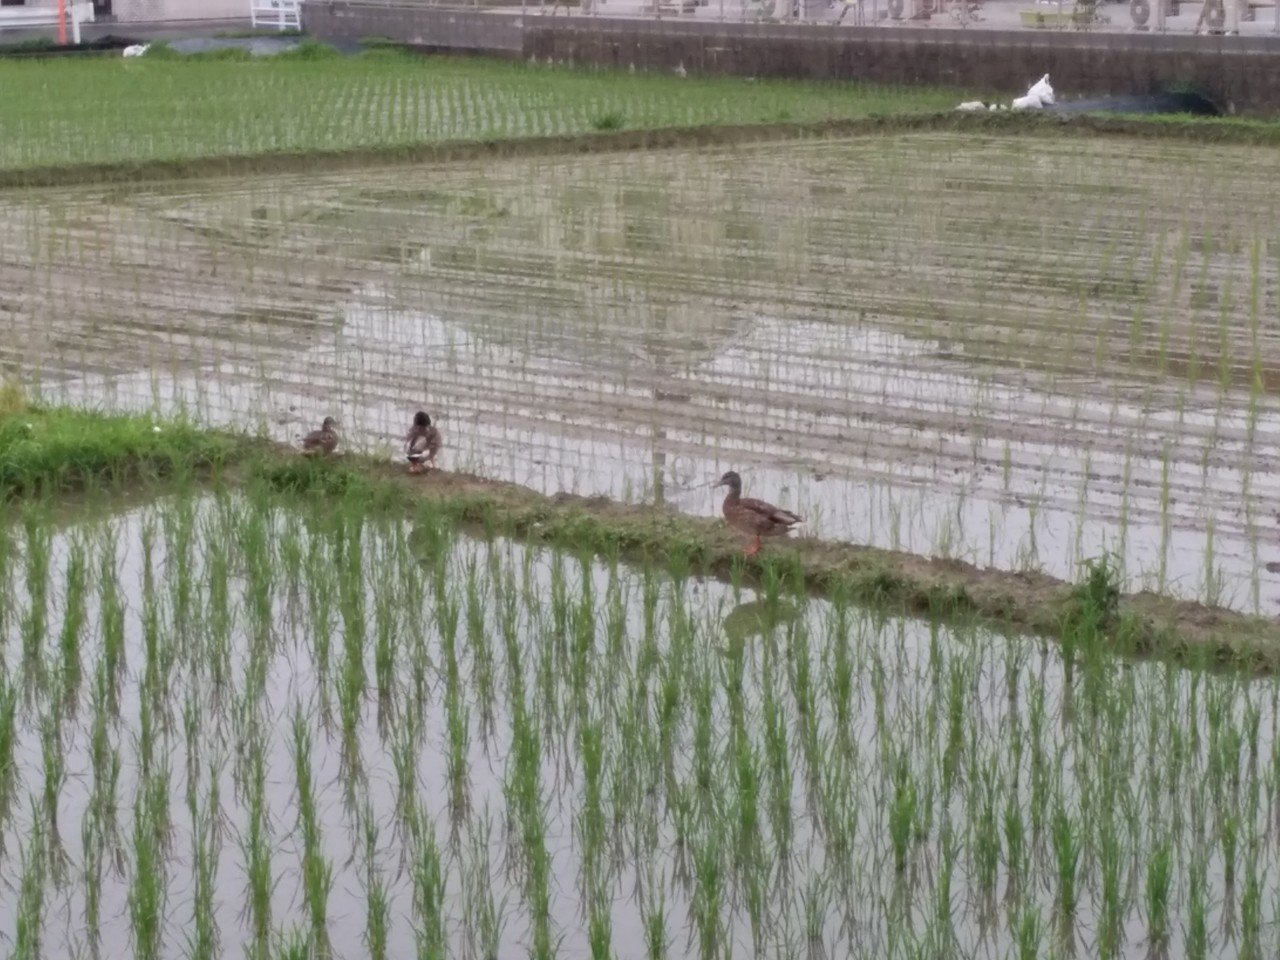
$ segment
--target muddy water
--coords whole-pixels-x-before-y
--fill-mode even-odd
[[[749,491],[800,510],[814,534],[1075,577],[1080,560],[1111,550],[1123,557],[1130,584],[1274,615],[1280,605],[1280,576],[1262,568],[1280,557],[1276,203],[1259,151],[1144,143],[913,135],[891,138],[434,167],[239,181],[8,195],[0,205],[5,360],[53,398],[132,408],[188,409],[201,418],[294,438],[333,412],[349,444],[388,452],[419,404],[437,416],[449,442],[446,463],[541,488],[666,501],[700,514],[717,507],[702,485],[731,466],[746,475]]]
[[[96,947],[107,957],[131,950],[134,816],[140,805],[142,700],[152,704],[151,769],[168,773],[166,845],[158,867],[166,891],[159,956],[185,956],[198,898],[190,791],[203,819],[218,785],[210,907],[221,956],[255,956],[247,895],[247,759],[254,736],[263,736],[273,931],[308,930],[293,725],[298,719],[310,740],[320,851],[332,870],[325,929],[333,957],[364,957],[369,876],[385,885],[389,957],[417,956],[424,920],[415,910],[417,840],[397,803],[406,783],[440,849],[448,956],[531,956],[532,928],[519,826],[512,819],[514,703],[534,718],[557,957],[591,957],[585,882],[583,725],[602,732],[603,887],[614,957],[643,957],[646,916],[662,901],[668,956],[699,956],[709,855],[723,872],[715,941],[744,957],[921,956],[1011,956],[1014,921],[1031,909],[1045,919],[1041,955],[1097,956],[1101,896],[1099,823],[1115,831],[1121,874],[1141,885],[1154,850],[1167,843],[1177,865],[1202,857],[1209,956],[1248,956],[1238,899],[1251,883],[1260,930],[1273,931],[1280,877],[1266,867],[1273,845],[1276,682],[1200,675],[1154,664],[1120,665],[1108,656],[1067,673],[1055,647],[973,631],[959,633],[814,602],[781,600],[659,572],[607,567],[501,541],[482,543],[367,518],[360,538],[367,617],[360,626],[328,606],[330,648],[321,656],[316,614],[344,560],[330,518],[232,499],[166,502],[49,531],[39,522],[14,529],[2,578],[5,679],[18,690],[12,803],[0,823],[0,931],[10,937],[34,900],[19,893],[35,856],[32,816],[49,825],[38,927],[45,956],[96,956],[84,916],[91,883],[100,891]],[[1000,862],[993,901],[979,886],[976,847],[991,790],[1001,819],[1014,809],[1030,828],[1037,800],[1068,817],[1087,852],[1078,869],[1079,905],[1067,924],[1054,920],[1055,862],[1049,840],[1030,838],[1021,882]],[[92,688],[104,657],[101,571],[107,569],[123,602],[124,662],[104,730],[120,771],[110,791],[117,811],[101,876],[88,880],[84,835],[94,789]],[[66,564],[77,547],[90,557],[89,596],[78,652],[80,692],[62,698]],[[919,791],[910,879],[894,873],[890,822],[895,783],[907,770]],[[33,645],[26,629],[32,594],[31,528],[49,533],[47,638]],[[340,703],[350,630],[370,638],[356,649],[367,678],[350,747],[345,749]],[[759,875],[740,864],[743,743],[756,766]],[[448,663],[457,663],[466,765],[456,777],[450,766]],[[1238,888],[1226,883],[1217,824],[1221,809],[1233,816],[1241,849]],[[1122,957],[1148,956],[1140,896],[1122,907]],[[1192,891],[1180,878],[1169,895],[1172,956],[1181,956]],[[56,730],[63,758],[51,814],[42,730]],[[839,722],[832,667],[843,655],[852,667],[846,727]],[[381,628],[394,634],[388,694],[375,694]],[[711,756],[711,794],[697,788],[703,717]],[[520,662],[504,647],[503,606],[511,601]],[[486,946],[474,910],[493,906],[497,936]],[[960,775],[953,787],[941,787],[950,749],[959,741]],[[763,925],[753,929],[749,876],[757,879]],[[451,646],[443,626],[452,602],[463,623]],[[270,629],[261,630],[252,611],[263,589]],[[478,628],[472,629],[471,569],[477,570]],[[225,637],[220,638],[218,583],[226,586]],[[569,611],[567,638],[557,624],[556,595]],[[157,656],[147,656],[148,629],[163,637]],[[945,881],[939,864],[949,848],[955,868]],[[223,639],[227,658],[221,681],[214,661]],[[306,560],[299,578],[286,558],[295,551]],[[153,689],[147,676],[159,668],[169,679]],[[774,764],[778,736],[789,761]],[[219,573],[217,550],[233,564]]]

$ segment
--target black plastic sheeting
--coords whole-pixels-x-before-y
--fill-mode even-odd
[[[1115,113],[1144,115],[1165,114],[1190,114],[1202,116],[1219,116],[1222,112],[1207,98],[1192,92],[1137,95],[1122,95],[1083,100],[1061,102],[1045,107],[1045,110],[1063,114],[1096,113]]]

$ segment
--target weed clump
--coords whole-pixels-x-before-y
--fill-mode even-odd
[[[1071,608],[1067,617],[1068,630],[1063,632],[1073,634],[1082,639],[1095,638],[1114,624],[1118,616],[1121,591],[1119,568],[1114,558],[1108,555],[1084,561],[1085,574],[1081,582],[1074,587],[1071,593]]]
[[[625,121],[622,113],[614,111],[593,117],[589,122],[591,127],[595,130],[600,131],[614,131],[622,129]]]

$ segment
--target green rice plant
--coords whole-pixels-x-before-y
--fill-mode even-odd
[[[1101,901],[1099,921],[1099,943],[1101,955],[1108,957],[1118,956],[1123,945],[1124,921],[1127,912],[1121,858],[1121,838],[1111,817],[1104,814],[1099,830],[1097,855],[1101,874]],[[1152,887],[1149,867],[1148,891],[1155,892]]]
[[[1043,933],[1043,927],[1040,916],[1034,907],[1025,906],[1017,913],[1015,932],[1017,954],[1018,960],[1035,960],[1041,956]]]
[[[463,861],[465,899],[464,904],[464,924],[474,955],[483,960],[498,960],[504,922],[501,904],[496,901],[488,861],[491,823],[486,816],[478,821],[472,835],[472,848],[469,855]]]
[[[108,668],[105,656],[98,664],[91,693],[92,715],[89,752],[91,761],[92,781],[90,808],[94,813],[97,827],[106,839],[114,836],[117,822],[116,801],[121,765],[118,751],[111,740],[109,699],[111,684],[107,677]]]
[[[1240,956],[1250,958],[1258,958],[1263,956],[1260,938],[1263,921],[1262,906],[1262,879],[1259,875],[1256,851],[1257,847],[1250,843],[1250,848],[1245,860],[1243,889],[1240,900]]]
[[[390,917],[390,905],[387,886],[377,866],[378,829],[371,809],[366,807],[363,817],[365,844],[364,854],[365,864],[365,890],[367,909],[364,942],[371,960],[386,960]]]
[[[253,738],[248,745],[250,775],[247,790],[248,818],[248,830],[242,842],[247,877],[246,904],[252,932],[251,955],[255,957],[269,956],[272,926],[271,895],[275,880],[272,870],[272,851],[268,831],[266,785],[265,746],[259,738]]]
[[[397,641],[396,618],[397,598],[382,584],[375,582],[375,600],[374,605],[375,623],[374,670],[377,701],[381,709],[387,709],[392,701],[397,663]]]
[[[12,956],[17,960],[37,960],[41,955],[41,931],[44,920],[44,890],[47,866],[45,838],[43,832],[43,819],[36,814],[34,798],[32,814],[33,829],[27,838],[28,842],[22,852],[22,866],[19,884],[14,941]]]
[[[447,946],[444,906],[446,887],[446,875],[429,814],[425,809],[419,809],[414,819],[414,850],[412,870],[414,914],[418,921],[417,938],[418,957],[425,958],[444,956]]]
[[[615,955],[612,948],[612,921],[610,916],[608,900],[594,897],[591,902],[588,920],[587,938],[592,960],[611,960]]]
[[[203,808],[192,811],[193,835],[193,861],[195,876],[194,904],[191,931],[188,935],[187,954],[190,960],[211,960],[219,955],[219,931],[215,921],[216,903],[215,894],[219,860],[219,844],[217,824],[220,801],[218,769],[213,769],[210,774],[207,799]]]
[[[660,895],[656,902],[651,902],[646,906],[644,917],[645,954],[646,960],[666,960],[668,947],[667,916],[665,900]]]
[[[894,765],[893,778],[893,792],[889,810],[889,831],[893,850],[895,871],[902,875],[907,869],[911,850],[913,829],[918,809],[918,795],[916,782],[913,776],[906,756],[900,756]]]
[[[82,867],[84,896],[84,912],[83,917],[86,939],[91,952],[99,951],[101,940],[101,895],[103,872],[104,837],[94,808],[90,806],[86,809],[81,826]]]
[[[1082,848],[1078,829],[1065,809],[1060,805],[1055,808],[1052,824],[1052,842],[1057,884],[1057,904],[1062,917],[1073,917],[1077,906],[1080,861]]]
[[[759,817],[760,770],[755,748],[746,735],[740,735],[735,738],[735,747],[733,761],[736,774],[734,799],[736,810],[735,862],[739,868],[748,869],[755,863],[760,854],[759,841],[760,824]]]
[[[1228,888],[1234,887],[1237,867],[1237,855],[1239,842],[1240,818],[1236,813],[1225,813],[1222,817],[1219,825],[1223,875]]]
[[[440,617],[440,625],[445,677],[445,705],[448,743],[447,774],[450,787],[450,808],[455,821],[464,816],[468,803],[468,784],[469,719],[463,698],[461,676],[456,647],[459,608],[457,604],[442,598]]]
[[[144,793],[140,795],[134,809],[133,852],[133,874],[128,900],[131,925],[137,956],[149,959],[160,956],[165,900],[165,892],[162,876],[163,854],[159,845]]]
[[[21,622],[23,675],[37,682],[43,666],[42,649],[47,631],[50,558],[50,531],[47,519],[40,517],[35,508],[28,508],[23,518],[24,538],[26,606]]]
[[[288,931],[277,934],[274,945],[267,957],[271,960],[314,960],[315,954],[312,939],[308,931],[298,928],[293,928]]]
[[[98,599],[105,669],[103,673],[106,689],[106,703],[108,711],[114,716],[118,711],[120,675],[125,666],[124,620],[125,612],[115,573],[115,544],[109,541],[103,545],[98,574]]]
[[[1208,920],[1208,905],[1206,901],[1206,863],[1202,854],[1196,853],[1192,856],[1188,872],[1188,899],[1185,947],[1188,960],[1203,960],[1207,955],[1209,941]]]
[[[15,790],[18,785],[18,772],[15,755],[15,747],[18,734],[17,723],[18,692],[3,674],[0,674],[0,823],[7,821]]]
[[[693,904],[694,916],[698,939],[698,956],[703,960],[713,960],[721,953],[723,900],[725,896],[721,866],[719,840],[712,829],[695,847],[693,853],[696,883]]]
[[[994,895],[999,873],[1001,849],[999,825],[997,821],[997,796],[998,772],[993,764],[991,769],[985,770],[982,780],[974,786],[979,795],[975,798],[976,814],[970,821],[971,831],[969,840],[977,885],[988,896]],[[1014,874],[1014,866],[1010,862],[1009,873]]]
[[[1167,841],[1157,845],[1152,853],[1147,865],[1145,889],[1147,932],[1151,943],[1158,946],[1165,944],[1169,935],[1169,899],[1173,869],[1171,849]]]
[[[295,771],[298,811],[298,823],[303,842],[302,865],[302,886],[310,920],[310,944],[312,952],[327,955],[329,951],[329,940],[327,919],[328,903],[333,886],[332,864],[324,855],[317,810],[311,760],[312,748],[310,733],[306,721],[299,710],[293,715],[293,755]]]
[[[64,711],[73,712],[77,701],[81,674],[80,644],[87,620],[86,593],[88,586],[88,574],[87,557],[82,543],[74,541],[67,561],[63,595],[63,614],[59,640],[61,690],[60,695]]]
[[[41,750],[43,759],[43,814],[46,824],[43,834],[49,839],[51,855],[48,863],[57,871],[61,841],[58,820],[59,799],[67,778],[66,763],[59,720],[52,712],[41,718],[40,727]]]

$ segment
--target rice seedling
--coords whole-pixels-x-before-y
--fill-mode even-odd
[[[137,955],[149,959],[160,956],[162,927],[165,908],[164,885],[162,880],[163,856],[152,819],[153,815],[145,793],[140,791],[133,813],[133,876],[128,899],[132,929]]]
[[[42,820],[33,809],[33,822],[35,826],[29,844],[24,852],[18,894],[18,904],[15,928],[13,955],[20,960],[34,960],[41,956],[44,895],[47,865]]]
[[[367,902],[367,911],[364,941],[371,960],[385,960],[387,953],[388,927],[391,918],[387,886],[379,870],[377,861],[378,829],[371,810],[367,807],[363,815],[365,842],[364,854],[366,875],[365,884],[365,894]]]
[[[298,811],[298,823],[302,838],[303,851],[302,856],[303,890],[310,918],[310,948],[313,953],[323,956],[329,953],[328,916],[328,903],[333,884],[332,866],[324,855],[317,812],[311,760],[311,740],[309,728],[301,713],[296,711],[293,718],[293,745]]]

